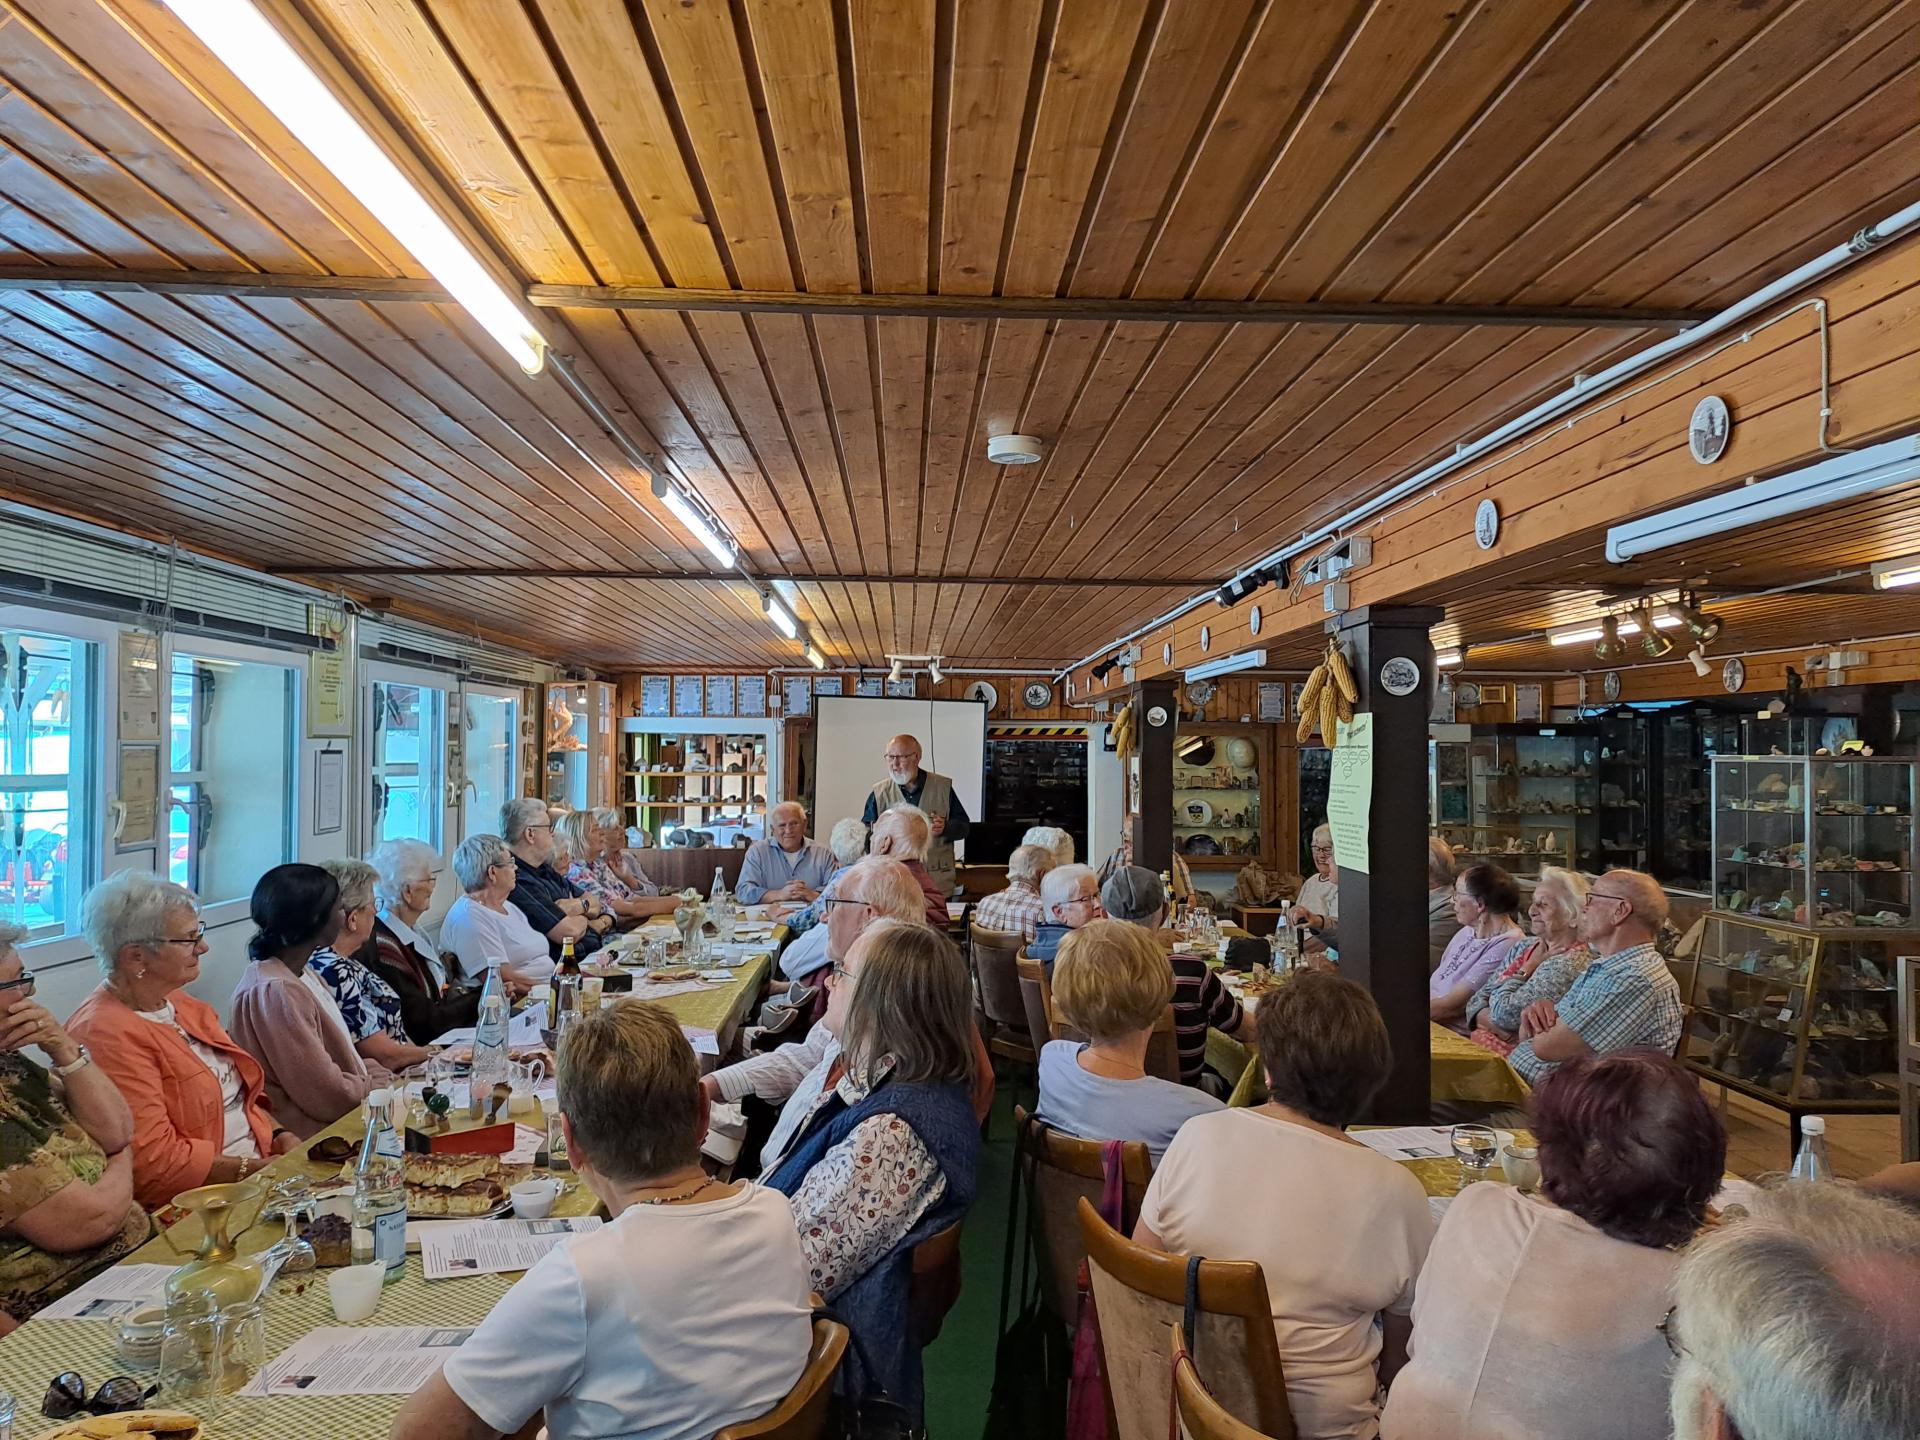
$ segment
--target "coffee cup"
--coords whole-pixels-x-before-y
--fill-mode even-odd
[[[533,1178],[514,1185],[509,1192],[513,1210],[516,1216],[523,1219],[543,1219],[550,1215],[558,1194],[558,1183],[550,1178]]]
[[[1501,1155],[1502,1170],[1508,1182],[1523,1192],[1532,1192],[1537,1188],[1540,1178],[1537,1147],[1515,1143],[1505,1147]]]
[[[329,1296],[336,1319],[345,1324],[359,1323],[371,1317],[377,1309],[386,1272],[385,1263],[375,1262],[344,1267],[333,1271],[328,1277]]]

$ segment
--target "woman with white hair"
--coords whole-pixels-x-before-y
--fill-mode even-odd
[[[1585,875],[1559,867],[1545,865],[1540,872],[1527,913],[1533,944],[1523,947],[1504,968],[1488,979],[1470,998],[1465,1013],[1471,1022],[1471,1040],[1502,1055],[1510,1053],[1517,1041],[1521,1016],[1528,1005],[1540,1000],[1559,1002],[1592,959],[1592,951],[1579,936],[1579,923],[1590,887]]]
[[[68,1020],[67,1032],[88,1051],[131,1108],[134,1196],[144,1208],[157,1210],[186,1189],[244,1179],[274,1155],[292,1148],[296,1138],[273,1118],[260,1063],[232,1039],[212,1006],[188,993],[208,946],[193,892],[142,869],[118,872],[94,887],[85,900],[82,919],[104,979]]]
[[[473,1025],[477,1012],[479,990],[443,985],[444,965],[415,927],[430,904],[435,887],[438,856],[430,846],[414,838],[384,842],[368,857],[375,874],[375,895],[379,908],[373,922],[371,935],[357,957],[396,993],[405,1036],[417,1045],[426,1045],[450,1029]]]
[[[1337,946],[1339,895],[1335,854],[1329,825],[1321,824],[1311,834],[1310,847],[1316,873],[1303,882],[1296,904],[1287,912],[1289,920],[1313,932],[1323,947],[1332,948]]]
[[[335,1004],[359,1055],[395,1073],[426,1061],[431,1051],[408,1040],[400,1000],[394,989],[367,964],[376,916],[375,888],[378,874],[371,865],[356,859],[346,858],[323,861],[323,867],[337,882],[342,923],[336,936],[313,953],[309,967],[334,996]]]
[[[607,807],[567,812],[556,821],[556,840],[565,844],[570,860],[565,873],[569,884],[594,897],[620,922],[637,922],[654,915],[671,913],[679,904],[678,896],[661,897],[658,886],[649,881],[636,887],[614,862],[624,848],[626,835],[617,812]]]
[[[477,987],[483,980],[490,964],[500,964],[503,980],[526,987],[544,983],[556,969],[545,937],[533,928],[526,915],[510,898],[516,882],[515,856],[500,836],[474,834],[462,842],[453,855],[452,865],[463,892],[450,909],[441,926],[441,945],[452,955],[460,977]]]
[[[1053,856],[1056,867],[1075,863],[1075,846],[1071,835],[1062,828],[1051,826],[1037,826],[1029,828],[1020,841],[1024,845],[1039,845],[1048,849]]]
[[[930,819],[924,811],[914,806],[896,805],[881,813],[873,825],[870,836],[870,854],[902,861],[920,884],[926,899],[926,923],[944,931],[950,920],[946,899],[924,862],[933,838]]]

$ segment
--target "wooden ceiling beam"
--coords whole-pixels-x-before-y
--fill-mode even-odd
[[[525,298],[535,307],[705,313],[1184,324],[1307,324],[1345,326],[1682,329],[1705,320],[1711,312],[1672,308],[1528,306],[1166,299],[875,294],[811,294],[798,292],[637,286],[528,285]],[[397,277],[126,269],[62,266],[0,266],[0,290],[243,296],[448,304],[450,295],[434,280]]]
[[[312,577],[404,575],[425,578],[521,578],[611,580],[737,585],[745,583],[738,572],[696,572],[610,567],[581,567],[577,568],[306,563],[295,561],[264,565],[266,573]],[[878,573],[811,573],[762,577],[794,584],[877,584],[907,586],[942,586],[1142,589],[1189,589],[1217,584],[1217,577],[1082,577],[882,574]]]

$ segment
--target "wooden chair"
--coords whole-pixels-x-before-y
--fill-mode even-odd
[[[1043,962],[1020,953],[1016,959],[1016,973],[1021,993],[1023,1010],[1029,1038],[1037,1054],[1053,1038],[1070,1038],[1061,1032],[1053,1009],[1050,982]]]
[[[813,1323],[813,1340],[806,1368],[786,1398],[766,1415],[725,1428],[717,1432],[713,1440],[816,1440],[824,1431],[834,1378],[849,1341],[846,1327],[831,1319],[816,1317]]]
[[[1033,1192],[1028,1217],[1029,1236],[1039,1267],[1042,1300],[1048,1310],[1063,1326],[1071,1327],[1077,1319],[1077,1273],[1086,1252],[1081,1237],[1077,1205],[1082,1198],[1097,1205],[1104,1183],[1101,1143],[1065,1135],[1030,1117],[1023,1108],[1015,1106],[1016,1149],[1023,1163],[1029,1156],[1034,1163]],[[1151,1157],[1143,1142],[1127,1142],[1122,1150],[1125,1219],[1136,1216],[1153,1172]]]
[[[912,1253],[908,1303],[910,1321],[916,1343],[923,1348],[937,1339],[946,1317],[956,1302],[961,1289],[960,1242],[963,1221],[956,1223],[921,1242]]]
[[[1182,1325],[1171,1325],[1172,1381],[1181,1430],[1187,1440],[1272,1440],[1235,1419],[1208,1393],[1185,1346]]]
[[[1161,1440],[1170,1410],[1172,1387],[1165,1340],[1166,1327],[1183,1323],[1189,1257],[1149,1250],[1116,1233],[1083,1198],[1077,1206],[1100,1323],[1102,1347],[1118,1440]],[[1195,1358],[1202,1382],[1228,1413],[1276,1440],[1295,1440],[1265,1279],[1257,1262],[1203,1260],[1199,1263]]]
[[[992,931],[975,925],[969,928],[969,948],[978,990],[981,1011],[992,1027],[987,1047],[995,1055],[1029,1065],[1037,1063],[1037,1049],[1031,1041],[1015,962],[1025,938],[1018,933]]]
[[[1022,954],[1017,961],[1017,968],[1027,1005],[1029,1026],[1037,1037],[1083,1041],[1089,1038],[1065,1020],[1053,1004],[1050,976],[1042,962]],[[1182,1083],[1173,1011],[1170,1003],[1154,1026],[1145,1059],[1146,1074],[1174,1083]],[[1036,994],[1040,1002],[1037,1011],[1030,997]],[[1036,1038],[1036,1046],[1044,1046],[1045,1040]]]

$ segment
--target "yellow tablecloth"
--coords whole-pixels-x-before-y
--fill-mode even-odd
[[[1443,1026],[1432,1024],[1430,1028],[1430,1097],[1435,1100],[1455,1100],[1524,1106],[1531,1090],[1504,1058],[1484,1049]],[[1252,1048],[1218,1031],[1210,1031],[1207,1040],[1207,1065],[1231,1081],[1242,1075],[1253,1058]]]
[[[114,1354],[115,1320],[33,1320],[0,1340],[0,1387],[17,1398],[16,1433],[29,1437],[54,1424],[40,1421],[37,1407],[53,1375],[75,1369],[93,1385],[126,1370]],[[383,1440],[405,1396],[299,1397],[256,1399],[225,1397],[210,1411],[202,1404],[170,1405],[203,1414],[211,1440]],[[518,1276],[484,1275],[426,1282],[417,1255],[411,1255],[404,1277],[384,1289],[378,1311],[366,1324],[378,1326],[469,1326],[483,1319]],[[732,983],[657,1001],[687,1025],[715,1031],[723,1053],[766,976],[771,961],[763,955],[738,968]],[[323,1270],[279,1279],[269,1292],[266,1310],[269,1359],[311,1329],[334,1324]],[[304,1146],[262,1168],[264,1183],[295,1173],[318,1179],[338,1172],[340,1166],[308,1163]],[[181,1260],[165,1239],[155,1237],[122,1263],[175,1264]],[[595,1197],[577,1184],[556,1203],[555,1214],[568,1216],[595,1213]],[[238,1238],[239,1249],[250,1254],[280,1238],[281,1225],[257,1225]],[[357,1140],[365,1124],[358,1109],[313,1139],[336,1134]],[[169,1237],[189,1250],[198,1240],[197,1222],[188,1218]],[[545,1118],[534,1115],[525,1123],[542,1126]]]

